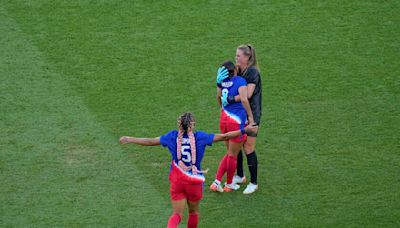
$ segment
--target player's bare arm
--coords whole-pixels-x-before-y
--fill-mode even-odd
[[[250,124],[247,126],[242,130],[233,131],[225,133],[226,134],[215,134],[214,137],[213,141],[216,142],[221,141],[225,141],[230,139],[233,138],[237,137],[245,133],[253,133],[257,132],[258,128],[259,127],[255,124]]]
[[[239,94],[241,102],[247,113],[247,116],[250,124],[255,122],[254,121],[253,115],[251,110],[250,105],[247,94],[247,86],[243,86],[239,88]]]
[[[222,109],[221,97],[222,95],[222,89],[218,87],[217,88],[217,102]]]
[[[254,92],[256,86],[257,85],[253,83],[249,83],[248,85],[247,83],[247,97],[249,100],[252,96]],[[240,95],[238,95],[234,97],[235,102],[237,102],[241,101]]]
[[[119,141],[120,141],[121,144],[126,144],[131,143],[139,145],[148,146],[155,146],[160,145],[160,137],[152,138],[139,138],[126,136],[122,136]]]

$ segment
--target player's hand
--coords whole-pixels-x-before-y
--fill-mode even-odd
[[[221,97],[221,102],[223,107],[227,106],[229,104],[228,100],[228,96],[227,93],[223,93]]]
[[[230,105],[231,104],[235,103],[235,97],[233,96],[229,96],[227,97],[227,101]]]
[[[217,72],[217,76],[216,81],[218,84],[222,83],[223,80],[229,77],[229,73],[227,69],[223,66],[219,68]]]
[[[257,127],[256,123],[252,122],[254,123],[251,123],[245,127],[245,132],[248,133],[250,132],[254,134],[258,132],[258,125]]]
[[[128,137],[126,136],[122,136],[121,138],[120,136],[119,142],[122,144],[127,144],[128,142]]]
[[[250,117],[248,117],[248,124],[251,125],[255,124],[254,118]]]

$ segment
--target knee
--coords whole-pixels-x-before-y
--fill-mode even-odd
[[[198,208],[189,208],[188,212],[190,213],[188,214],[193,214],[198,213]]]
[[[233,152],[232,151],[228,151],[227,154],[229,156],[235,156],[237,155]]]
[[[180,215],[178,216],[182,219],[184,215],[184,213],[182,212],[174,212],[174,214]]]
[[[188,210],[189,213],[198,213],[199,209],[198,203],[196,206],[196,204],[194,205],[189,205]]]
[[[179,215],[181,217],[179,218],[183,218],[184,214],[184,209],[180,210],[173,210],[173,214]]]

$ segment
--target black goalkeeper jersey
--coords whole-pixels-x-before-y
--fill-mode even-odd
[[[262,97],[262,92],[261,77],[259,72],[257,68],[253,66],[248,68],[243,72],[239,72],[238,76],[239,75],[243,75],[242,76],[247,82],[247,84],[255,84],[255,88],[251,98],[249,100],[250,105],[254,119],[254,120],[259,126],[260,122],[261,115]]]

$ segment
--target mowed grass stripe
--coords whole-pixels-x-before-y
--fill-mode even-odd
[[[125,159],[127,155],[117,143],[117,138],[109,134],[89,111],[81,97],[74,92],[59,72],[55,72],[53,66],[49,64],[27,36],[21,32],[17,23],[0,7],[0,47],[1,103],[0,109],[1,125],[0,149],[1,153],[1,179],[2,225],[7,226],[114,226],[118,227],[137,226],[164,226],[166,218],[170,212],[168,203],[135,167]]]

